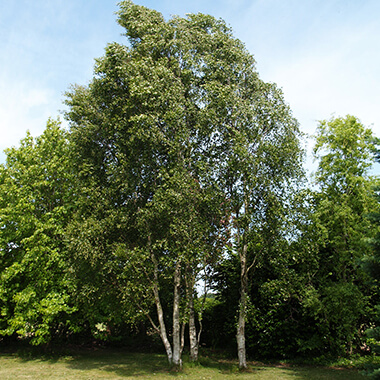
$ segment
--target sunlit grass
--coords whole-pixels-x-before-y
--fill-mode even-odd
[[[236,360],[206,357],[202,357],[199,364],[189,363],[185,357],[183,369],[180,373],[169,369],[165,355],[146,353],[134,353],[115,350],[98,350],[93,352],[85,351],[56,356],[36,355],[21,355],[6,353],[0,355],[0,379],[93,379],[195,379],[210,380],[225,379],[280,380],[353,380],[366,379],[361,374],[354,370],[285,365],[265,365],[261,363],[250,363],[248,370],[244,372],[239,372]]]

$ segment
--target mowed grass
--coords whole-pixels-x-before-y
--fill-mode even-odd
[[[84,379],[158,379],[195,379],[209,380],[226,379],[243,380],[248,379],[259,380],[357,380],[367,378],[355,370],[303,366],[281,365],[265,365],[261,363],[250,363],[247,372],[239,372],[236,361],[217,358],[203,357],[198,364],[189,363],[185,357],[182,371],[178,372],[169,369],[165,356],[161,354],[124,352],[120,350],[104,350],[85,351],[56,356],[46,356],[40,355],[36,356],[0,353],[0,379],[73,379],[77,380]]]

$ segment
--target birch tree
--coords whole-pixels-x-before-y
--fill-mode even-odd
[[[286,208],[289,203],[289,197],[297,184],[302,182],[303,175],[302,166],[302,150],[300,144],[300,134],[296,120],[292,117],[289,108],[284,101],[280,90],[270,84],[261,84],[260,89],[253,98],[243,97],[232,102],[245,112],[239,115],[238,111],[232,113],[228,122],[231,135],[230,140],[230,153],[226,162],[226,170],[224,174],[226,195],[230,200],[232,223],[232,241],[235,253],[238,255],[240,264],[240,300],[237,324],[237,339],[239,363],[240,368],[246,368],[245,326],[249,301],[248,297],[249,283],[249,273],[259,261],[265,259],[265,255],[270,245],[276,241],[279,230],[286,236]],[[289,223],[288,234],[291,228]]]
[[[192,309],[193,288],[199,272],[221,251],[221,241],[233,230],[233,243],[240,256],[242,272],[241,311],[238,334],[240,366],[245,368],[244,335],[244,311],[246,307],[246,276],[252,263],[248,263],[249,235],[263,224],[260,218],[270,203],[267,199],[278,196],[299,172],[300,155],[298,126],[284,102],[280,91],[274,85],[262,83],[256,71],[254,59],[223,21],[204,14],[191,14],[184,18],[176,16],[166,22],[160,13],[123,0],[118,13],[118,23],[125,28],[129,46],[113,43],[107,46],[105,56],[96,61],[95,75],[88,87],[75,86],[68,94],[68,118],[71,123],[71,133],[82,181],[99,190],[100,197],[110,197],[112,206],[126,222],[121,223],[117,249],[121,265],[135,273],[139,280],[147,279],[131,297],[141,304],[149,300],[155,304],[157,313],[154,319],[145,307],[140,308],[161,336],[170,363],[181,366],[181,322],[181,294],[187,294],[190,299],[184,301]],[[163,276],[172,280],[173,323],[170,344],[160,293],[160,283]],[[191,321],[192,346],[197,347],[193,326]],[[228,233],[230,217],[234,217],[234,228]],[[182,292],[186,276],[188,292]],[[191,310],[188,318],[193,319]],[[86,195],[91,199],[91,191]]]
[[[145,278],[144,285],[131,296],[141,306],[147,299],[145,290],[149,289],[150,299],[157,307],[156,321],[149,314],[149,306],[141,308],[160,335],[166,350],[169,362],[177,366],[181,366],[180,297],[185,267],[191,268],[192,287],[199,269],[215,249],[216,244],[212,237],[217,235],[219,210],[215,205],[219,197],[203,174],[206,170],[207,162],[203,152],[208,149],[209,133],[202,128],[205,123],[201,110],[202,106],[200,82],[203,75],[200,71],[203,65],[190,54],[198,35],[204,39],[208,36],[208,29],[215,28],[215,33],[223,33],[224,24],[204,15],[187,19],[175,19],[167,23],[159,13],[124,1],[119,12],[119,23],[125,27],[131,48],[114,43],[107,47],[105,56],[97,61],[94,79],[88,87],[75,86],[69,94],[67,103],[70,108],[67,116],[71,123],[71,136],[83,185],[88,189],[84,191],[85,199],[108,197],[114,211],[123,217],[127,224],[120,227],[120,236],[115,243],[118,258],[128,271],[133,269],[138,278]],[[171,276],[173,283],[173,324],[171,333],[173,340],[170,345],[160,294],[161,276]]]

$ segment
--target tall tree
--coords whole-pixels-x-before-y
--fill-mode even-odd
[[[372,321],[372,326],[365,331],[368,341],[369,346],[374,354],[379,355],[380,353],[380,300],[379,296],[380,264],[380,234],[378,230],[371,243],[374,249],[372,253],[363,258],[364,268],[371,276],[374,289],[374,311]],[[374,378],[380,378],[380,364],[369,364],[366,369],[366,373]],[[372,222],[379,226],[380,220],[380,211],[372,213],[370,218]],[[377,191],[376,197],[379,203],[379,195]]]
[[[380,187],[378,182],[374,188],[374,196],[377,202],[377,209],[369,213],[369,220],[378,228],[370,242],[372,249],[367,255],[363,257],[363,265],[364,269],[370,276],[374,291],[373,300],[374,310],[371,327],[365,331],[371,351],[378,356],[380,353],[380,295],[379,291],[380,271],[380,232],[379,228],[380,224],[380,212],[379,208],[380,202]],[[374,378],[380,378],[380,364],[369,364],[366,369],[366,374]],[[375,149],[375,159],[378,164],[380,161],[379,146],[380,140],[375,138],[376,151]]]
[[[70,315],[77,310],[70,299],[73,290],[64,242],[64,230],[71,213],[73,190],[71,171],[68,164],[68,145],[67,134],[57,121],[49,120],[43,134],[35,140],[29,133],[21,142],[20,147],[6,150],[6,164],[0,166],[0,299],[1,306],[0,323],[0,335],[16,335],[35,344],[47,343],[55,335],[70,328]]]
[[[316,182],[319,186],[319,191],[316,195],[316,224],[321,229],[322,242],[320,246],[318,279],[316,284],[318,296],[315,312],[326,340],[323,344],[339,352],[346,350],[351,353],[354,341],[357,336],[368,296],[365,289],[365,275],[360,266],[361,259],[369,253],[368,239],[373,236],[374,231],[367,217],[369,213],[378,209],[371,192],[375,181],[367,174],[373,162],[373,139],[371,130],[363,126],[357,118],[349,115],[344,118],[336,118],[320,122],[317,131],[314,153],[319,160],[319,165],[315,175]]]
[[[118,21],[124,26],[132,49],[114,43],[107,47],[105,56],[97,61],[96,76],[88,88],[75,87],[69,96],[68,103],[71,109],[68,114],[72,124],[71,135],[78,159],[78,166],[87,198],[108,199],[103,214],[116,213],[124,222],[119,229],[119,237],[114,242],[121,264],[139,274],[140,284],[147,283],[131,296],[139,305],[146,304],[146,288],[156,306],[158,324],[149,315],[149,308],[142,308],[162,338],[170,362],[179,367],[181,361],[180,316],[180,290],[185,267],[190,282],[194,288],[197,272],[216,248],[212,236],[217,236],[219,210],[214,206],[219,197],[202,175],[207,164],[203,151],[208,148],[210,136],[200,127],[205,123],[201,110],[202,104],[200,87],[202,63],[196,60],[191,52],[196,38],[206,39],[210,30],[214,28],[216,34],[224,34],[225,25],[207,16],[194,16],[192,20],[176,19],[166,23],[159,13],[127,2],[122,2]],[[159,291],[162,276],[171,276],[173,280],[173,343],[169,342]],[[193,297],[194,291],[188,291],[189,297]],[[120,253],[124,246],[124,256]],[[81,205],[87,208],[86,201]]]
[[[87,195],[96,194],[97,200],[106,198],[109,206],[121,217],[119,247],[124,247],[123,266],[137,276],[140,290],[131,295],[141,306],[148,298],[145,289],[149,289],[150,299],[156,305],[157,319],[153,320],[146,308],[142,308],[162,338],[170,362],[178,366],[181,361],[180,315],[181,291],[185,277],[189,288],[193,288],[199,271],[220,251],[221,243],[232,232],[234,245],[241,258],[242,270],[241,313],[238,336],[241,368],[246,366],[244,347],[244,311],[246,307],[246,276],[248,269],[249,240],[265,225],[262,216],[275,209],[279,200],[283,203],[286,186],[291,187],[293,179],[300,174],[301,153],[298,127],[283,99],[281,92],[273,85],[263,83],[258,77],[253,58],[222,20],[203,14],[189,15],[185,18],[175,17],[166,22],[160,13],[124,0],[120,5],[119,22],[125,29],[131,47],[114,43],[108,46],[104,57],[98,60],[94,78],[88,87],[75,87],[68,95],[68,117],[71,122],[71,133],[83,185],[87,187]],[[172,345],[169,341],[160,294],[160,285],[166,276],[173,282],[172,304],[173,308]],[[191,310],[194,291],[187,290],[189,304]],[[236,224],[228,233],[231,216]]]
[[[252,58],[241,56],[235,65],[230,64],[233,69],[244,73],[244,77],[223,87],[223,96],[217,97],[216,107],[220,116],[218,132],[223,142],[219,165],[220,169],[215,174],[229,204],[233,251],[239,256],[240,270],[240,300],[237,331],[238,355],[240,368],[246,368],[245,325],[249,300],[248,295],[249,287],[248,274],[264,256],[268,248],[276,239],[278,234],[287,234],[290,230],[286,224],[286,208],[289,201],[289,197],[297,183],[302,183],[303,174],[302,167],[303,150],[300,145],[300,134],[297,121],[292,117],[290,110],[284,101],[281,91],[275,85],[259,82],[252,68]]]

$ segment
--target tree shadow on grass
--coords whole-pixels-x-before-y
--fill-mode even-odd
[[[265,364],[258,362],[250,362],[247,370],[240,371],[236,360],[212,357],[201,357],[199,363],[190,363],[185,355],[184,358],[184,367],[183,371],[188,375],[195,371],[197,366],[212,370],[213,376],[218,377],[239,379],[278,379],[307,380],[358,380],[366,378],[356,371],[344,369],[338,369],[308,366],[300,366],[284,364]],[[166,356],[162,354],[146,353],[135,353],[119,351],[101,350],[96,352],[73,356],[73,359],[68,362],[69,367],[76,370],[85,371],[99,370],[122,377],[133,378],[148,376],[155,374],[166,375],[175,378],[183,373],[170,369]]]
[[[17,352],[17,356],[23,361],[28,362],[37,361],[52,365],[58,363],[70,370],[77,371],[80,378],[84,378],[87,374],[90,379],[92,371],[104,372],[121,377],[131,378],[147,376],[155,373],[164,374],[171,374],[176,375],[170,369],[165,355],[152,353],[131,352],[117,349],[108,349],[99,348],[97,349],[85,349],[61,350],[57,352],[51,353],[42,352],[37,350],[22,350]]]
[[[247,371],[239,371],[238,364],[235,359],[216,356],[203,355],[198,363],[190,363],[184,355],[184,369],[182,373],[171,370],[164,354],[133,352],[114,349],[98,349],[96,350],[77,350],[69,353],[51,354],[22,353],[18,355],[22,360],[29,361],[38,360],[53,364],[58,363],[78,374],[78,378],[91,378],[95,373],[99,375],[108,373],[110,377],[139,378],[151,377],[153,375],[176,378],[184,374],[190,377],[194,374],[194,378],[202,378],[206,373],[213,378],[249,379],[255,380],[268,379],[315,380],[358,380],[366,378],[356,371],[308,366],[301,366],[285,364],[266,364],[258,362],[250,362]]]
[[[199,365],[217,370],[220,374],[227,375],[237,375],[237,378],[262,379],[281,379],[306,380],[358,380],[367,378],[357,371],[348,369],[301,365],[279,364],[266,364],[258,362],[249,362],[247,370],[240,371],[236,360],[211,357],[206,357],[200,358]]]
[[[163,354],[145,353],[135,353],[119,351],[108,351],[101,351],[73,356],[73,359],[68,363],[68,367],[75,370],[83,372],[96,370],[114,374],[121,377],[131,378],[147,376],[155,373],[164,374],[170,374],[171,372],[166,358]]]
[[[359,373],[359,371],[350,369],[335,368],[299,366],[292,366],[288,368],[286,367],[281,369],[284,373],[291,374],[292,378],[296,379],[319,380],[364,380],[368,378]]]

